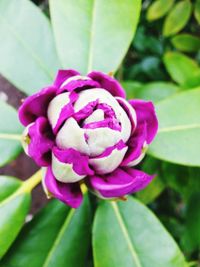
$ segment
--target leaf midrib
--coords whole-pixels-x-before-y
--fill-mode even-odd
[[[200,122],[199,124],[197,123],[198,124],[194,124],[182,125],[172,126],[161,128],[158,130],[158,133],[164,133],[169,132],[182,131],[192,129],[200,128]]]
[[[30,55],[33,59],[34,61],[38,63],[38,64],[41,68],[42,69],[43,69],[47,76],[52,80],[53,76],[46,66],[45,66],[41,60],[34,52],[23,40],[16,32],[14,28],[12,28],[12,27],[6,19],[6,18],[1,15],[0,16],[0,17],[5,24],[7,28],[16,39],[22,46],[26,50],[30,53]]]
[[[122,214],[121,216],[120,211],[116,203],[115,202],[111,202],[111,205],[117,218],[117,220],[124,236],[126,242],[130,251],[133,261],[136,266],[137,267],[142,267],[140,260],[134,247],[133,246],[131,239],[130,239],[128,231],[124,222],[123,221]]]
[[[67,215],[66,219],[57,236],[53,243],[52,247],[47,255],[46,260],[44,262],[43,267],[48,267],[50,261],[54,252],[54,251],[59,243],[62,237],[65,230],[66,230],[70,223],[75,212],[75,209],[71,209],[67,214]]]

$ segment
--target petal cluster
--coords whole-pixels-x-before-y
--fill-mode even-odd
[[[142,189],[151,181],[153,177],[141,171],[132,168],[142,160],[149,145],[155,137],[158,127],[158,123],[152,102],[140,100],[126,100],[124,91],[120,84],[112,77],[103,73],[94,71],[83,77],[76,70],[60,70],[53,84],[43,89],[37,93],[25,99],[19,110],[19,118],[22,124],[26,126],[23,138],[24,151],[40,166],[44,168],[45,172],[43,183],[45,189],[54,197],[75,208],[81,204],[82,196],[80,184],[84,181],[92,191],[102,198],[118,198]]]

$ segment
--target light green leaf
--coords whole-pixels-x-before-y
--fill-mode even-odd
[[[195,73],[199,71],[199,67],[195,61],[181,53],[177,52],[169,52],[164,55],[164,63],[167,70],[173,80],[179,84],[184,84],[188,79],[192,78]]]
[[[21,151],[20,139],[20,135],[22,131],[22,128],[20,124],[18,119],[17,112],[10,106],[4,102],[0,100],[0,167],[4,165],[16,157]]]
[[[86,259],[90,242],[91,214],[88,197],[84,196],[84,203],[76,210],[70,208],[57,200],[51,201],[31,222],[26,225],[13,245],[1,263],[1,267],[9,267],[13,266],[18,267],[22,267],[26,266],[33,267],[37,267],[41,266],[46,267],[53,267],[57,266],[62,267],[66,267],[85,266]]]
[[[178,94],[158,103],[156,107],[159,123],[159,130],[157,135],[155,139],[151,145],[148,151],[149,154],[157,158],[168,161],[174,163],[191,166],[200,166],[200,156],[199,158],[200,144],[199,140],[200,132],[200,87],[199,89],[190,90],[186,92]]]
[[[0,223],[0,259],[4,255],[11,245],[15,239],[18,234],[24,223],[25,218],[28,212],[30,204],[30,194],[18,191],[22,183],[13,178],[8,177],[0,177],[0,212],[1,216]]]
[[[194,14],[196,19],[199,24],[200,24],[200,0],[196,0],[195,5]]]
[[[152,82],[144,84],[136,82],[129,81],[125,81],[121,83],[123,84],[122,85],[125,89],[127,94],[127,98],[129,99],[138,98],[146,100],[150,100],[154,102],[157,102],[179,91],[180,90],[178,86],[172,83],[168,82]]]
[[[200,48],[200,38],[190,34],[180,34],[175,36],[174,36],[171,41],[175,48],[181,51],[186,52],[195,52],[199,50]]]
[[[147,18],[150,22],[151,21],[158,19],[162,17],[170,10],[174,3],[174,0],[157,0],[153,2],[148,9],[147,14]]]
[[[177,3],[168,15],[165,20],[163,28],[163,35],[167,37],[177,33],[185,27],[191,15],[192,9],[192,5],[190,1],[191,0],[184,0]]]
[[[4,76],[12,83],[21,90],[28,94],[31,94],[36,91],[52,82],[52,80],[59,66],[58,60],[56,54],[52,32],[49,21],[39,8],[34,5],[30,0],[20,0],[20,5],[18,0],[0,0],[0,34],[1,38],[0,55],[0,73]]]
[[[139,17],[141,5],[141,0],[118,0],[117,2],[114,0],[91,0],[87,1],[83,0],[56,0],[58,1],[50,0],[50,8],[53,27],[59,56],[64,68],[74,68],[84,74],[92,70],[96,70],[105,72],[116,71],[125,55],[132,40],[135,32]]]
[[[183,256],[175,242],[169,234],[164,228],[152,212],[138,201],[130,197],[127,202],[103,202],[99,207],[96,214],[93,231],[93,245],[94,261],[95,267],[118,267],[120,266],[127,267],[182,267],[186,266]]]

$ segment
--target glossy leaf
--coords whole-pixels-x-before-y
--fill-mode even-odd
[[[176,4],[166,18],[164,23],[163,30],[163,35],[167,37],[177,33],[185,27],[190,17],[192,10],[192,5],[190,1],[191,0],[182,0]]]
[[[147,18],[150,22],[151,21],[158,19],[162,17],[170,10],[174,3],[174,0],[157,0],[153,2],[148,9],[147,14]]]
[[[9,267],[13,266],[18,267],[25,267],[23,266],[36,267],[40,266],[47,267],[53,267],[57,266],[62,267],[69,266],[67,267],[85,266],[86,258],[88,252],[90,237],[91,217],[91,213],[87,196],[85,196],[84,203],[76,210],[70,208],[62,203],[55,200],[51,201],[44,209],[40,211],[31,222],[26,225],[2,262],[0,267]]]
[[[199,24],[200,24],[200,0],[196,0],[195,5],[194,14],[196,19]]]
[[[158,220],[149,209],[133,198],[130,197],[127,202],[103,202],[99,207],[96,214],[93,231],[93,245],[94,263],[95,267],[118,267],[120,266],[127,267],[182,267],[186,266],[183,256],[175,242]]]
[[[199,140],[200,132],[200,89],[190,90],[184,93],[178,94],[158,103],[156,106],[157,113],[159,121],[159,130],[157,135],[148,152],[153,156],[160,159],[179,164],[193,166],[200,166],[200,156],[199,158],[200,144]]]
[[[23,225],[30,206],[30,195],[31,194],[17,191],[21,187],[22,183],[13,178],[5,177],[0,177],[0,185],[2,188],[0,191],[0,212],[1,216],[0,223],[0,259],[4,255],[11,245],[15,239]]]
[[[84,74],[94,69],[95,70],[106,72],[116,71],[126,53],[129,46],[133,38],[135,32],[139,17],[141,5],[141,0],[121,0],[117,1],[113,0],[108,1],[104,0],[89,0],[91,1],[79,0],[76,1],[72,0],[50,0],[50,8],[53,27],[56,40],[58,53],[64,68],[75,68]]]
[[[126,91],[128,99],[139,98],[139,99],[150,100],[154,102],[157,102],[173,94],[174,94],[180,90],[178,86],[172,83],[168,82],[152,82],[144,84],[136,82],[128,81],[123,81],[122,84]]]
[[[4,165],[16,157],[21,151],[20,139],[20,135],[22,132],[22,128],[18,120],[17,112],[10,106],[6,103],[0,100],[0,167]],[[6,122],[5,120],[6,117]]]
[[[1,38],[0,55],[0,72],[12,83],[21,90],[28,94],[31,94],[36,91],[52,82],[52,80],[59,66],[58,60],[56,54],[52,32],[49,21],[39,8],[34,5],[30,0],[20,0],[20,5],[18,0],[0,0],[0,34]]]
[[[176,52],[169,52],[165,54],[164,59],[164,63],[166,68],[172,79],[176,82],[180,84],[183,84],[189,79],[197,72],[198,72],[199,68],[196,62],[183,54]]]
[[[176,49],[177,49],[184,52],[195,52],[199,50],[200,48],[200,38],[190,34],[179,34],[181,35],[176,35],[176,36],[172,38],[172,43]]]

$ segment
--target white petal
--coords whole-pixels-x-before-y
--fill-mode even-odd
[[[85,140],[84,131],[84,130],[80,128],[77,122],[74,118],[69,118],[64,124],[58,133],[56,139],[56,143],[58,146],[58,147],[62,149],[73,148],[83,153],[88,155],[89,153],[89,149],[88,145]]]
[[[132,106],[131,106],[129,102],[124,99],[120,97],[116,97],[116,99],[119,99],[122,103],[123,101],[124,106],[126,106],[129,111],[131,116],[134,123],[134,128],[135,126],[134,130],[136,128],[137,124],[137,117],[136,112]]]
[[[92,165],[96,172],[100,174],[104,174],[109,173],[116,169],[120,164],[121,163],[128,148],[126,147],[124,147],[124,148],[120,150],[116,149],[113,150],[111,154],[105,157],[93,159],[89,159],[89,163]]]
[[[121,139],[121,133],[118,131],[113,130],[109,128],[98,128],[94,129],[85,129],[85,132],[88,138],[87,141],[89,147],[90,155],[91,156],[93,157],[99,155],[104,152],[104,150],[108,147],[112,146],[119,142]]]
[[[99,103],[104,103],[109,105],[114,111],[117,119],[121,124],[122,129],[121,130],[121,139],[125,142],[129,139],[131,132],[131,124],[129,119],[126,113],[115,98],[107,91],[103,89],[99,88],[94,88],[86,90],[85,90],[80,93],[78,99],[74,105],[75,112],[79,111],[80,110],[88,103],[92,101],[99,100]]]
[[[45,177],[47,170],[47,168],[46,167],[42,167],[41,169],[42,173],[42,186],[44,191],[47,198],[50,199],[52,196],[52,194],[51,194],[46,186],[45,181]]]
[[[70,93],[68,92],[64,93],[61,94],[54,97],[53,99],[49,104],[47,112],[47,115],[51,125],[52,125],[53,129],[55,127],[59,118],[62,108],[70,102],[70,98],[69,97]]]
[[[79,80],[90,80],[92,79],[86,76],[76,75],[77,76],[73,76],[67,79],[62,83],[61,88],[68,84],[72,81]]]
[[[24,130],[22,134],[22,146],[24,150],[25,153],[27,153],[25,154],[29,156],[28,152],[28,148],[29,142],[31,142],[30,138],[28,132],[29,134],[29,128],[35,123],[30,123]]]
[[[104,114],[103,110],[99,109],[98,109],[94,111],[89,117],[84,120],[84,124],[93,123],[91,122],[96,122],[104,120]]]
[[[71,183],[79,181],[85,177],[84,175],[78,175],[73,169],[73,164],[66,163],[60,162],[52,153],[52,171],[56,179],[61,182],[66,183]]]
[[[142,161],[145,156],[146,152],[148,148],[148,146],[146,142],[145,142],[143,146],[142,152],[138,158],[132,161],[127,164],[128,167],[132,167],[137,165]]]

